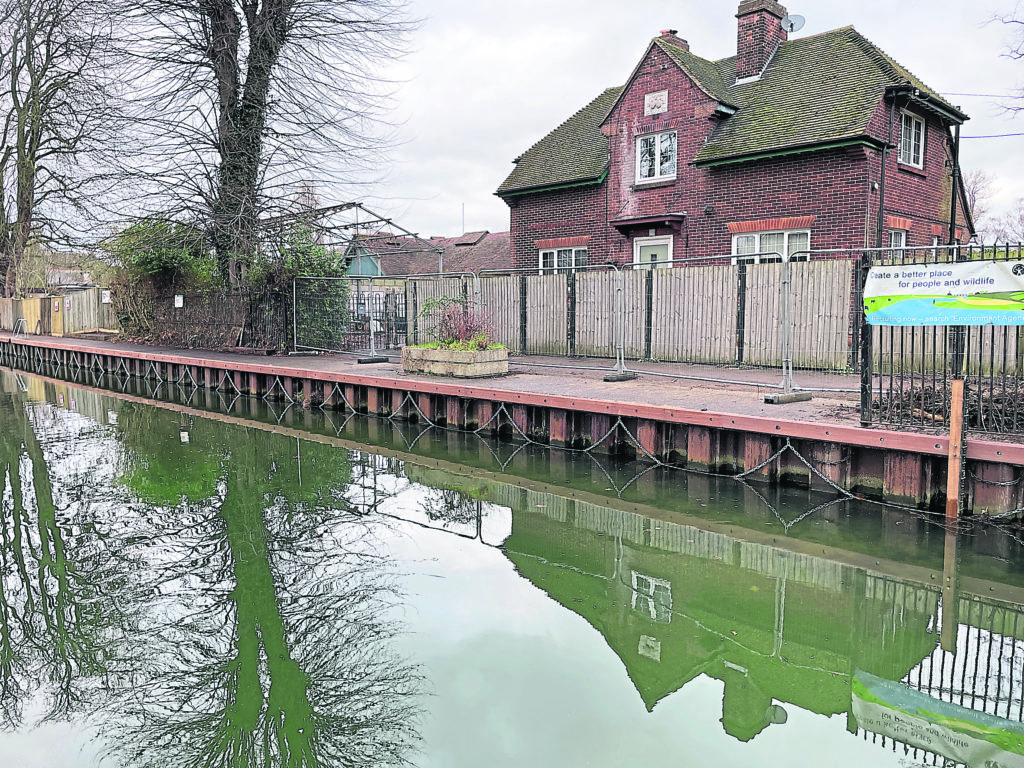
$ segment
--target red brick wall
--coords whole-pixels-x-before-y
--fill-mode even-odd
[[[621,232],[608,224],[612,221],[686,212],[685,224],[675,229],[657,228],[655,234],[674,234],[674,259],[705,258],[728,255],[732,245],[727,223],[783,217],[812,216],[811,249],[855,248],[874,245],[879,193],[872,185],[880,180],[881,151],[862,146],[823,150],[701,169],[689,164],[717,123],[712,116],[716,102],[697,87],[655,45],[637,71],[637,75],[604,125],[609,138],[610,168],[604,183],[510,198],[513,265],[520,267],[537,267],[537,239],[590,234],[590,263],[631,263],[634,238],[650,235],[650,227]],[[945,159],[949,150],[942,129],[933,121],[927,124],[924,172],[897,165],[897,151],[889,153],[885,213],[913,220],[907,245],[930,245],[932,227],[948,221],[950,185]],[[636,135],[670,129],[677,130],[677,174],[675,179],[651,185],[635,185]],[[644,117],[644,94],[665,89],[669,90],[668,112]],[[888,110],[881,104],[869,126],[870,134],[881,140],[888,140]]]

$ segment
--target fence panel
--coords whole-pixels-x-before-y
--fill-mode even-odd
[[[623,313],[624,357],[635,359],[649,357],[646,340],[651,336],[648,330],[647,295],[648,285],[647,278],[648,270],[627,270],[622,273],[623,287],[622,305]],[[615,303],[610,303],[607,312],[614,313]],[[614,345],[609,353],[614,356]]]
[[[574,276],[576,301],[575,310],[575,354],[581,356],[614,357],[616,344],[616,316],[618,280],[618,273],[610,271],[581,271]]]
[[[527,332],[525,353],[537,355],[568,355],[567,328],[567,314],[566,309],[568,305],[567,277],[564,273],[553,275],[530,275],[526,277]]]
[[[0,330],[13,331],[14,325],[17,318],[14,309],[14,299],[0,299]]]
[[[435,322],[429,317],[421,317],[424,305],[431,300],[437,300],[447,298],[459,301],[469,300],[472,288],[464,278],[437,278],[407,279],[405,286],[405,303],[408,327],[412,333],[408,343],[414,344],[427,343],[435,340],[431,331]]]
[[[520,286],[525,278],[518,275],[504,275],[493,277],[480,278],[480,309],[489,317],[492,324],[494,340],[506,346],[511,354],[519,354],[521,350],[521,311],[522,307]]]
[[[634,275],[648,275],[651,282],[651,324],[649,357],[662,361],[731,364],[736,363],[737,317],[737,290],[736,267],[729,265],[717,265],[655,270]]]
[[[833,371],[852,371],[853,361],[851,350],[853,263],[849,260],[822,260],[791,263],[792,295],[793,361],[794,367]]]
[[[100,291],[97,287],[64,295],[62,303],[64,316],[63,321],[63,334],[85,333],[101,330]]]

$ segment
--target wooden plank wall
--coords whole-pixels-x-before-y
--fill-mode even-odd
[[[653,277],[651,358],[659,360],[671,361],[732,364],[736,362],[736,330],[737,284],[735,267],[725,265],[672,269],[654,269]]]
[[[575,276],[576,284],[576,354],[583,356],[606,357],[614,355],[616,340],[616,329],[615,316],[617,285],[618,275],[612,271],[589,271],[579,273]]]
[[[567,282],[565,274],[555,275],[530,275],[526,277],[527,287],[527,354],[544,355],[568,355],[567,332]]]
[[[13,331],[14,323],[18,316],[15,312],[14,303],[14,299],[0,299],[0,330]]]
[[[493,329],[494,340],[505,345],[512,354],[520,354],[520,325],[521,311],[520,278],[517,274],[497,277],[480,278],[480,308],[490,319]]]

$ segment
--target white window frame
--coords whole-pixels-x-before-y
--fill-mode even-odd
[[[906,248],[907,236],[907,231],[900,229],[890,229],[888,235],[888,247],[892,249],[902,249]]]
[[[633,240],[633,264],[638,266],[643,269],[660,268],[670,268],[674,259],[674,236],[670,235],[661,235],[659,236],[638,237]],[[643,245],[667,245],[668,261],[663,262],[656,264],[644,263],[640,261],[640,251]]]
[[[631,608],[653,621],[661,623],[671,623],[673,602],[672,597],[672,586],[670,581],[650,576],[634,570],[631,573]]]
[[[539,249],[538,255],[539,275],[556,274],[572,272],[589,265],[589,255],[587,246],[575,247]],[[571,255],[571,264],[560,264],[560,257],[566,258]],[[545,264],[545,256],[549,257],[549,263]]]
[[[639,185],[655,183],[675,179],[677,175],[678,161],[678,136],[676,130],[667,130],[654,133],[646,133],[637,136],[635,144],[635,183]],[[661,174],[660,161],[656,163],[654,176],[641,178],[641,145],[643,140],[654,138],[657,152],[661,142],[661,136],[673,135],[675,143],[675,154],[671,173]]]
[[[732,264],[780,263],[783,259],[779,257],[768,255],[756,255],[769,249],[761,247],[762,237],[782,235],[784,239],[784,254],[789,255],[791,251],[790,246],[790,238],[795,235],[806,235],[807,241],[807,250],[810,250],[810,229],[791,229],[787,230],[770,230],[732,234]],[[755,253],[751,255],[744,255],[737,253],[740,240],[752,237],[756,239]],[[810,257],[805,253],[789,259],[793,261],[807,261]]]
[[[898,163],[916,168],[922,169],[924,165],[926,134],[926,125],[923,119],[912,113],[903,110],[901,116],[900,137],[898,157]],[[916,135],[915,127],[920,132]]]

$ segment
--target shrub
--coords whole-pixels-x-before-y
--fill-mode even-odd
[[[438,346],[454,349],[480,350],[500,346],[493,342],[493,324],[488,314],[471,306],[467,300],[444,297],[424,300],[419,316],[434,324],[426,326],[427,332],[435,338]]]

